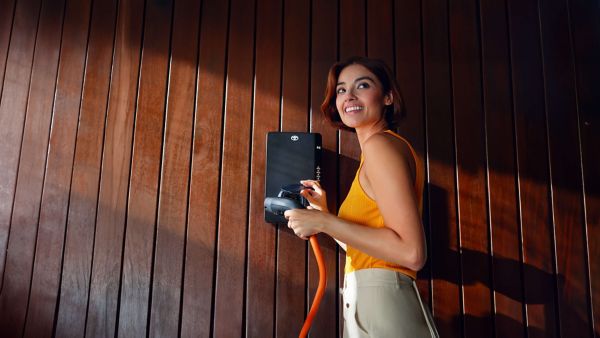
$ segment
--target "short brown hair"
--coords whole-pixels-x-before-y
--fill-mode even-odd
[[[330,69],[328,73],[327,83],[324,100],[321,106],[321,109],[326,119],[333,125],[339,129],[354,131],[354,129],[344,125],[342,121],[336,106],[336,89],[339,76],[342,70],[350,65],[357,64],[366,68],[376,76],[382,85],[384,94],[388,94],[391,92],[393,100],[393,104],[385,107],[384,112],[384,117],[387,123],[388,128],[395,129],[404,115],[403,101],[400,92],[399,88],[389,68],[382,60],[363,57],[355,56],[347,59],[347,60],[335,63]]]

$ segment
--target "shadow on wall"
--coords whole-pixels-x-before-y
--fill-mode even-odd
[[[491,291],[493,298],[506,297],[522,306],[523,311],[528,311],[520,321],[490,309],[492,318],[483,318],[467,314],[456,315],[449,321],[436,317],[436,323],[441,332],[451,332],[467,323],[472,327],[485,327],[493,323],[498,333],[498,327],[503,332],[522,332],[523,336],[541,337],[550,335],[544,327],[535,327],[536,323],[546,323],[546,327],[551,328],[555,335],[560,336],[558,327],[557,298],[564,294],[565,284],[565,277],[561,274],[556,275],[553,271],[545,271],[539,267],[516,260],[492,255],[462,247],[459,253],[450,247],[458,247],[458,238],[451,238],[448,226],[432,224],[425,229],[431,229],[432,235],[427,234],[430,257],[424,270],[433,270],[432,281],[441,280],[460,286],[482,285]],[[438,204],[429,213],[445,213],[434,218],[448,221],[446,193],[443,188],[428,184],[429,191]],[[576,313],[577,327],[585,329],[590,326],[585,317],[587,314]],[[531,254],[551,257],[552,247],[545,251]],[[571,308],[560,308],[561,313],[572,313],[577,310]],[[485,275],[486,271],[481,269],[489,266],[490,275]],[[530,320],[526,328],[525,315]],[[533,224],[537,226],[550,226],[546,224]],[[452,266],[440,265],[452,262]],[[560,305],[570,306],[566,301]],[[437,268],[431,269],[432,263]],[[428,206],[423,211],[427,212]],[[515,238],[520,234],[514,234]],[[535,317],[535,323],[531,320]]]

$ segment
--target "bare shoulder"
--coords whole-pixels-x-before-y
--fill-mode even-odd
[[[414,178],[416,165],[410,148],[406,141],[405,141],[387,133],[380,133],[370,136],[363,146],[363,152],[367,166],[372,167],[391,167],[397,169],[404,169],[410,171],[412,177]]]

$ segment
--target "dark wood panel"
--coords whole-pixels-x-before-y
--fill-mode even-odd
[[[422,160],[425,159],[425,123],[423,101],[423,68],[421,30],[422,23],[421,2],[412,2],[394,1],[395,68],[396,78],[399,86],[406,114],[398,129],[399,133],[409,141]],[[431,307],[431,270],[430,259],[418,275],[417,283],[422,300]],[[427,240],[427,247],[428,257],[431,257],[431,228],[428,215],[427,189],[423,193],[422,215],[424,228]],[[423,167],[427,165],[426,161],[423,161]]]
[[[29,302],[24,335],[30,337],[44,337],[52,335],[57,301],[60,287],[60,278],[64,240],[68,209],[76,138],[82,93],[91,6],[89,0],[66,5],[55,98],[44,182],[36,243]]]
[[[523,285],[528,337],[554,337],[558,336],[555,302],[555,284],[553,262],[553,242],[550,212],[548,182],[549,178],[547,144],[545,128],[546,124],[544,108],[544,100],[539,28],[537,12],[537,8],[534,3],[508,1],[508,13],[512,74],[516,143],[516,152],[518,175],[518,192],[522,240],[523,268]]]
[[[74,159],[65,242],[63,266],[55,334],[62,337],[84,336],[85,324],[91,269],[95,226],[104,131],[113,49],[113,43],[116,13],[116,2],[112,1],[94,2],[92,11],[93,15],[91,22],[81,106]]]
[[[12,220],[10,214],[6,214],[6,231],[10,223],[10,241],[6,250],[2,250],[0,258],[3,267],[6,259],[6,267],[0,299],[0,330],[8,335],[21,336],[26,313],[35,245],[35,240],[45,168],[48,140],[58,64],[63,10],[62,6],[49,6],[45,4],[40,13],[39,29],[48,34],[38,34],[32,69],[18,69],[29,65],[22,63],[20,67],[10,63],[9,75],[15,71],[31,71],[32,84],[29,89],[23,85],[20,90],[29,91],[28,116],[25,122],[18,175],[14,193],[14,205],[7,205],[12,208]],[[21,98],[17,96],[1,102],[4,108],[16,108],[17,101],[8,101]],[[11,82],[4,90],[17,94],[15,86],[20,83]],[[18,42],[17,34],[24,32],[14,31],[14,42]],[[23,46],[15,43],[12,48],[23,48]],[[1,184],[5,187],[9,182],[3,180]],[[10,114],[18,114],[18,111],[11,111]],[[3,110],[2,114],[8,112]]]
[[[337,181],[338,165],[337,161],[338,133],[324,118],[320,108],[324,95],[329,67],[336,61],[337,55],[336,45],[337,37],[337,20],[332,19],[337,17],[337,0],[313,1],[311,17],[312,29],[311,43],[310,108],[311,132],[316,132],[322,134],[322,156],[321,183],[327,193],[328,208],[331,213],[337,213]],[[342,318],[338,305],[340,301],[339,290],[341,283],[338,276],[338,254],[344,253],[330,237],[324,236],[319,236],[319,242],[327,271],[327,288],[321,302],[317,316],[314,320],[311,330],[311,335],[315,337],[340,337]],[[312,303],[318,282],[319,274],[314,255],[311,248],[308,261],[309,295],[310,305]]]
[[[282,106],[281,129],[287,131],[306,131],[309,116],[307,107],[309,87],[309,60],[310,52],[309,48],[310,44],[310,0],[284,0],[284,13],[283,22],[284,26],[283,37],[283,59],[282,82],[282,93],[283,99]]]
[[[10,39],[15,11],[15,0],[7,0],[0,3],[0,93],[1,95],[4,82],[4,77]]]
[[[135,122],[129,196],[127,215],[118,325],[118,334],[125,337],[146,335],[152,282],[151,278],[154,260],[158,189],[160,183],[161,153],[164,126],[165,100],[167,86],[169,46],[172,14],[172,1],[146,2],[144,37]]]
[[[231,2],[227,65],[227,90],[225,98],[223,149],[221,176],[221,189],[219,205],[219,222],[217,246],[218,250],[217,259],[214,324],[214,335],[220,337],[238,337],[242,335],[243,329],[244,294],[249,192],[249,177],[251,141],[250,134],[252,115],[255,11],[256,7],[254,1],[244,1],[236,0]]]
[[[367,19],[365,15],[366,5],[366,0],[342,0],[339,4],[339,34],[338,38],[339,54],[339,59],[344,60],[352,56],[366,56],[367,52],[367,38],[366,34],[367,28]],[[346,196],[357,169],[360,156],[360,147],[357,139],[354,133],[347,131],[340,131],[339,151],[341,156],[340,162],[339,189],[340,196]]]
[[[560,336],[565,337],[575,336],[582,337],[591,337],[591,330],[581,330],[590,326],[591,322],[588,304],[587,256],[581,174],[581,161],[579,149],[578,125],[571,37],[569,33],[569,23],[567,1],[549,1],[539,3],[545,97],[549,149],[552,207],[555,242],[555,261],[557,278],[559,321]]]
[[[15,8],[13,27],[11,34],[11,43],[6,60],[3,85],[0,100],[0,139],[7,141],[0,143],[0,183],[2,187],[0,191],[0,271],[5,272],[5,265],[11,264],[8,258],[9,243],[8,243],[17,174],[25,115],[30,82],[35,40],[39,17],[39,8],[41,1],[37,0],[20,1]],[[4,297],[13,297],[3,294],[0,298],[0,309],[5,309],[5,302]],[[26,249],[21,245],[16,245],[17,250],[25,249],[29,253],[31,249]],[[32,244],[30,240],[24,240],[29,248]],[[8,324],[14,322],[11,320],[1,322]],[[6,282],[3,277],[2,286]],[[3,323],[0,328],[5,327]]]
[[[279,130],[279,119],[281,89],[280,85],[282,58],[282,20],[283,0],[263,0],[257,2],[255,79],[252,130],[252,152],[248,238],[248,253],[245,307],[245,317],[246,325],[245,336],[258,338],[274,336],[275,332],[276,302],[275,296],[276,250],[276,239],[277,231],[275,226],[264,221],[265,175],[266,147],[266,132]]]
[[[309,1],[303,0],[286,0],[284,4],[283,58],[282,81],[282,98],[281,121],[282,131],[307,131],[308,127],[309,77],[309,34],[310,29],[309,6]],[[284,226],[278,230],[276,298],[276,337],[288,337],[297,335],[301,330],[307,309],[307,283],[306,279],[307,257],[307,243],[296,236]]]
[[[174,337],[178,335],[182,286],[184,249],[188,199],[188,190],[195,97],[196,67],[197,63],[200,2],[189,0],[175,3],[174,7],[171,50],[165,129],[158,212],[155,256],[153,271],[149,335],[160,337]]]
[[[394,26],[393,20],[394,13],[392,0],[386,0],[382,1],[367,1],[366,6],[366,21],[367,31],[366,35],[367,49],[367,57],[381,59],[389,66],[392,71],[394,70]]]
[[[587,1],[572,1],[569,3],[570,9],[570,20],[575,66],[577,104],[579,121],[579,135],[583,169],[585,218],[587,234],[587,242],[588,248],[587,257],[590,294],[589,305],[593,315],[589,326],[595,337],[600,336],[600,265],[598,260],[600,256],[600,179],[598,173],[600,173],[600,157],[596,156],[600,142],[600,96],[596,93],[600,93],[600,65],[597,61],[600,57],[600,9],[591,2]]]
[[[484,120],[482,108],[481,70],[480,49],[477,4],[473,1],[453,1],[449,8],[452,80],[455,135],[455,147],[457,167],[457,201],[460,239],[460,247],[463,320],[465,337],[493,337],[493,330],[490,270],[490,249],[487,206]]]
[[[339,26],[340,31],[338,37],[339,54],[342,60],[351,56],[360,55],[365,55],[367,47],[366,40],[366,18],[365,14],[366,6],[366,0],[339,0]]]
[[[202,2],[197,89],[197,97],[195,111],[192,166],[191,170],[187,236],[186,240],[185,267],[181,335],[187,337],[208,337],[212,335],[214,286],[216,235],[219,191],[225,80],[228,16],[228,1],[207,0]]]
[[[445,2],[262,0],[258,2],[199,0],[181,2],[129,0],[104,2],[68,3],[63,37],[63,1],[7,0],[0,5],[0,136],[8,141],[0,144],[0,241],[3,282],[0,298],[0,330],[7,336],[45,336],[181,335],[191,337],[297,335],[319,280],[317,267],[308,245],[287,231],[279,232],[263,220],[265,133],[279,129],[321,132],[324,144],[322,179],[334,212],[354,177],[360,151],[355,135],[329,127],[319,112],[328,68],[337,58],[363,54],[382,59],[397,72],[408,114],[399,130],[426,160],[425,222],[430,258],[418,281],[424,299],[431,305],[442,336],[514,336],[545,337],[598,335],[598,257],[599,162],[594,152],[598,139],[597,123],[600,38],[599,9],[587,2]],[[324,338],[339,335],[342,325],[338,288],[343,280],[344,255],[331,238],[319,236],[328,269],[329,285],[310,335]]]
[[[86,328],[85,332],[87,337],[115,336],[117,324],[117,310],[126,215],[135,110],[135,99],[137,94],[140,62],[143,11],[138,10],[144,3],[140,1],[121,1],[119,4],[113,54],[104,140],[94,242],[93,261],[91,272],[87,310]]]
[[[520,233],[515,185],[516,179],[514,127],[511,90],[510,63],[506,5],[505,1],[483,1],[480,6],[482,51],[482,84],[485,115],[488,176],[488,192],[489,220],[491,225],[492,261],[492,282],[494,294],[494,329],[496,337],[523,337],[525,333],[523,306],[520,243]]]
[[[427,191],[429,198],[429,218],[432,230],[431,253],[430,261],[432,272],[433,313],[440,335],[447,337],[462,336],[463,328],[462,324],[460,279],[461,271],[458,242],[459,237],[456,211],[456,203],[454,141],[451,100],[451,81],[450,74],[447,5],[438,1],[426,1],[423,5],[423,54],[425,90],[425,96],[428,160],[428,178]]]

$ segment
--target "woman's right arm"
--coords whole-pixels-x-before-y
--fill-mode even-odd
[[[313,180],[303,180],[299,182],[306,187],[312,189],[305,189],[301,191],[301,195],[307,199],[310,204],[309,209],[313,209],[328,213],[329,213],[327,202],[326,192],[320,185],[319,181]],[[335,238],[334,239],[343,250],[346,251],[347,245]]]

